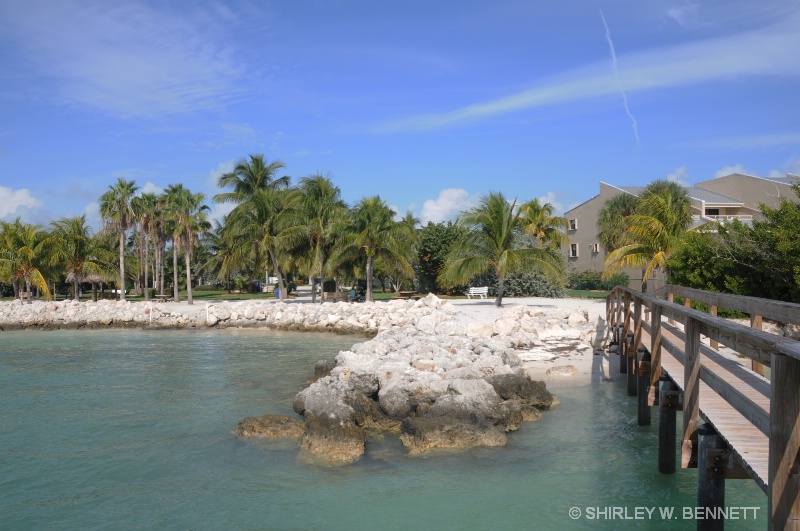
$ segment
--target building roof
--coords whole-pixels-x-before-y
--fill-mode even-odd
[[[683,187],[689,197],[695,200],[707,203],[737,205],[742,205],[743,201],[698,187]],[[634,195],[639,196],[643,193],[646,187],[642,186],[621,186],[617,188]]]

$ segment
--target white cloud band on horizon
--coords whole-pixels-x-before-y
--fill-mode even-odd
[[[800,18],[796,15],[771,27],[674,46],[636,52],[618,56],[619,83],[605,63],[596,63],[569,71],[562,75],[542,82],[535,88],[486,102],[476,103],[448,112],[419,115],[381,125],[375,130],[381,133],[420,132],[458,126],[514,112],[568,102],[618,94],[621,86],[628,93],[736,78],[744,76],[800,75],[800,64],[788,50],[800,49],[800,32],[796,31],[796,24]]]

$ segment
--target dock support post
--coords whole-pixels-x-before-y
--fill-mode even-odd
[[[637,351],[632,337],[629,336],[626,351],[627,379],[627,392],[628,396],[637,396],[637,377],[636,373],[637,357]]]
[[[699,425],[699,417],[700,355],[700,323],[690,317],[686,317],[685,329],[684,388],[683,417],[682,454],[681,468],[695,468],[697,464],[697,429]]]
[[[660,387],[659,410],[659,437],[658,464],[659,472],[663,474],[673,474],[676,470],[676,412],[678,409],[679,391],[677,386],[668,376],[664,375],[659,380]]]
[[[771,378],[769,458],[769,487],[770,529],[800,529],[800,464],[798,464],[798,453],[800,449],[800,388],[797,384],[800,379],[800,360],[774,352],[771,356]]]
[[[707,455],[709,450],[725,449],[727,445],[711,424],[702,424],[698,429],[698,472],[697,503],[696,507],[701,508],[705,511],[704,518],[697,520],[697,530],[717,531],[723,530],[725,521],[722,514],[725,506],[725,480],[724,469],[728,462],[719,462],[719,457],[714,458]],[[720,518],[712,518],[717,515]]]
[[[628,367],[627,359],[622,357],[624,353],[627,357],[627,345],[628,337],[631,332],[630,328],[631,308],[631,295],[627,290],[624,294],[624,307],[622,325],[623,323],[623,331],[620,340],[620,344],[622,348],[620,348],[620,373],[627,373]]]
[[[638,297],[634,297],[633,324],[633,335],[630,346],[627,351],[628,358],[627,371],[627,391],[629,396],[637,396],[638,388],[638,352],[641,346],[642,326],[642,300]]]
[[[637,391],[637,418],[639,426],[649,426],[651,423],[651,414],[649,402],[650,371],[651,353],[645,349],[640,349],[637,353],[638,360],[637,377],[638,386]]]
[[[654,305],[651,312],[651,346],[650,350],[651,354],[650,387],[650,396],[648,399],[649,404],[656,406],[659,404],[659,382],[661,375],[661,332],[662,310],[661,306]]]

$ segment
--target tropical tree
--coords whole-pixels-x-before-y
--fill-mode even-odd
[[[52,255],[51,250],[54,244],[53,238],[38,225],[23,224],[18,217],[13,223],[2,222],[3,246],[0,250],[0,267],[18,281],[22,281],[28,294],[28,304],[32,303],[31,286],[38,288],[46,298],[50,298],[50,293],[47,282],[43,273],[50,264]]]
[[[232,188],[232,190],[215,195],[213,201],[217,203],[227,203],[240,204],[251,198],[258,190],[274,189],[284,189],[289,186],[290,180],[289,176],[275,177],[277,172],[285,167],[281,161],[265,162],[263,154],[249,155],[249,160],[243,159],[236,164],[232,172],[225,173],[218,178],[218,186],[222,188]]]
[[[58,263],[62,264],[67,275],[67,280],[72,282],[74,299],[80,301],[80,284],[88,280],[95,284],[94,280],[105,276],[108,266],[113,260],[112,255],[102,238],[95,236],[87,224],[85,215],[69,218],[63,218],[52,223],[54,242],[54,257]]]
[[[372,286],[375,261],[379,256],[392,261],[403,274],[413,277],[413,270],[407,256],[406,243],[413,237],[408,234],[414,230],[409,224],[394,222],[394,211],[378,196],[362,199],[349,213],[348,219],[339,225],[340,237],[332,261],[339,266],[347,262],[362,259],[366,260],[365,274],[367,287],[366,300],[373,301],[373,291]]]
[[[150,193],[144,193],[139,196],[133,198],[131,204],[137,224],[139,225],[139,245],[140,277],[143,283],[144,300],[150,300],[149,283],[149,278],[148,274],[150,262],[149,252],[150,250],[151,235],[154,230],[156,222],[156,212],[158,200],[156,194]]]
[[[134,220],[134,214],[131,202],[138,188],[133,180],[127,181],[119,177],[117,183],[111,186],[100,198],[100,213],[106,227],[110,230],[116,231],[119,237],[119,259],[120,279],[119,286],[120,300],[125,301],[125,235]]]
[[[227,293],[231,294],[231,279],[244,261],[243,251],[244,247],[236,242],[231,226],[223,218],[223,224],[216,220],[214,229],[209,232],[207,245],[211,255],[201,268],[206,271],[225,281]]]
[[[317,174],[312,176],[301,179],[299,187],[300,195],[300,211],[303,218],[302,223],[296,227],[307,242],[310,266],[309,280],[312,287],[312,302],[316,302],[315,280],[324,281],[325,267],[335,234],[334,227],[344,218],[347,207],[345,203],[341,198],[341,190],[328,178]]]
[[[635,213],[638,199],[635,195],[628,193],[622,193],[613,197],[606,201],[599,211],[597,221],[598,239],[608,254],[620,246],[626,229],[625,220],[626,217]]]
[[[203,202],[206,196],[202,193],[193,193],[181,184],[168,186],[166,191],[168,212],[171,220],[172,235],[175,246],[174,265],[177,266],[177,254],[182,251],[185,259],[187,292],[187,304],[193,304],[191,262],[193,249],[197,242],[199,234],[206,232],[210,226],[206,219],[206,213],[210,209]],[[177,267],[175,267],[175,287],[177,291]]]
[[[670,259],[684,237],[691,222],[691,203],[683,187],[674,182],[656,181],[648,186],[638,200],[635,213],[625,217],[625,229],[620,246],[607,255],[604,264],[603,279],[607,278],[625,267],[640,267],[644,269],[642,283],[643,291],[647,280],[656,268],[668,272]]]
[[[568,225],[565,217],[554,215],[554,206],[549,203],[542,204],[537,198],[520,205],[519,212],[520,218],[524,231],[531,236],[540,247],[555,250],[569,244],[569,239],[565,231]]]
[[[438,294],[443,292],[444,288],[438,284],[437,280],[444,267],[448,255],[454,243],[464,237],[467,230],[463,227],[449,222],[435,224],[431,222],[417,231],[417,237],[415,269],[419,292],[424,293],[428,292]]]
[[[490,270],[494,271],[498,281],[497,296],[494,304],[501,307],[505,280],[512,273],[528,269],[540,271],[550,280],[563,283],[564,275],[564,265],[555,253],[539,248],[523,247],[519,245],[519,236],[523,229],[523,219],[514,199],[510,204],[502,193],[492,192],[482,198],[477,206],[463,213],[458,220],[459,224],[468,230],[464,236],[454,244],[445,262],[445,266],[437,281],[442,285],[448,286],[466,283],[475,276]]]

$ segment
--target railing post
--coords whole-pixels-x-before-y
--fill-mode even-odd
[[[718,311],[718,307],[715,305],[711,305],[709,309],[709,314],[715,317],[717,316]],[[713,349],[718,350],[719,350],[719,344],[717,340],[712,339],[711,341],[710,339],[710,345]]]
[[[750,327],[759,330],[763,330],[763,321],[762,316],[750,314]],[[764,375],[764,367],[761,363],[751,359],[751,369],[758,374],[762,376]]]
[[[667,301],[671,303],[675,302],[674,301],[674,293],[670,290],[667,295]],[[669,325],[674,325],[675,323],[674,319],[671,316],[668,320]]]
[[[703,519],[697,519],[697,530],[723,530],[725,519],[720,513],[725,506],[725,475],[723,467],[727,467],[727,463],[716,462],[714,458],[709,459],[709,451],[723,449],[727,447],[724,441],[711,424],[702,424],[698,430],[698,466],[697,507],[703,508],[707,513]],[[719,517],[710,519],[709,515]]]
[[[634,323],[632,340],[630,345],[626,351],[627,357],[627,392],[629,396],[637,396],[638,388],[637,368],[638,362],[638,352],[641,345],[642,323],[642,301],[638,296],[634,296],[634,304],[633,319]]]
[[[620,373],[627,373],[628,368],[627,351],[627,340],[630,329],[630,318],[631,314],[630,301],[631,297],[630,292],[625,291],[624,296],[624,311],[622,335],[620,339],[620,347],[619,351],[620,355]]]
[[[676,470],[676,413],[680,408],[678,387],[667,375],[660,377],[659,420],[659,432],[658,469],[661,474],[674,474]]]
[[[649,401],[650,370],[651,354],[643,348],[637,351],[638,364],[637,369],[637,420],[639,426],[649,426],[651,423],[651,415]]]
[[[661,323],[662,310],[660,305],[653,305],[651,313],[651,347],[650,390],[648,401],[648,405],[658,405],[659,401],[659,380],[661,376],[661,340],[662,336]]]
[[[682,459],[681,464],[682,468],[693,468],[697,466],[697,431],[699,423],[699,381],[700,363],[700,324],[692,318],[687,316],[685,330],[684,394],[683,413]]]
[[[800,360],[781,354],[773,353],[771,357],[770,437],[769,442],[769,488],[770,528],[776,530],[800,528],[800,472],[798,465],[798,453],[800,449],[800,366]]]

